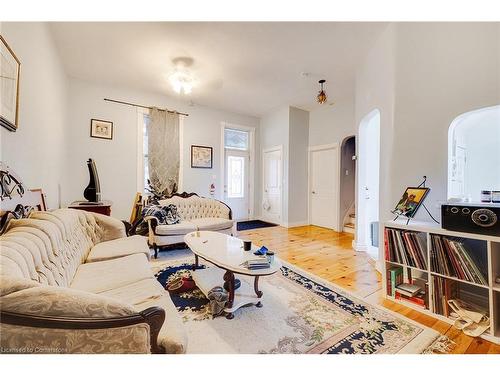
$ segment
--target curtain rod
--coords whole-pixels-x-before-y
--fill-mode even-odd
[[[126,105],[138,107],[148,109],[152,109],[155,107],[150,106],[146,106],[138,104],[122,101],[112,99],[104,98],[104,101],[112,102]],[[189,114],[185,113],[177,112],[179,111],[174,111],[166,109],[159,109],[157,110],[164,111],[165,111],[169,113],[176,113],[180,115],[187,116],[189,116]]]

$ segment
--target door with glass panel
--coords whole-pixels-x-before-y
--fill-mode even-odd
[[[231,207],[234,220],[245,220],[249,218],[250,211],[249,202],[250,191],[249,166],[250,161],[249,152],[249,133],[246,131],[226,128],[224,136],[225,146],[225,158],[224,167],[225,171],[224,194],[224,202]]]

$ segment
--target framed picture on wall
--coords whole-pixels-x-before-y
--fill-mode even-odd
[[[209,169],[213,167],[213,147],[192,145],[191,148],[191,168],[207,168]]]
[[[4,38],[0,35],[0,108],[0,124],[4,127],[11,131],[16,131],[18,127],[19,97],[20,62],[12,50],[8,45]]]
[[[108,139],[111,140],[113,136],[113,122],[95,119],[91,119],[91,123],[90,136],[94,138]]]

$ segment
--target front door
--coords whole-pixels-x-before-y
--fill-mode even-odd
[[[250,212],[249,207],[249,153],[246,151],[242,151],[227,149],[225,151],[225,175],[224,198],[224,202],[232,209],[233,219],[236,220],[248,220]]]
[[[263,189],[262,216],[263,220],[281,225],[282,184],[282,148],[272,148],[274,149],[264,150],[263,155]]]
[[[310,220],[312,225],[333,229],[337,229],[337,216],[338,206],[336,200],[336,185],[338,156],[336,148],[327,148],[325,149],[312,150],[310,154]]]

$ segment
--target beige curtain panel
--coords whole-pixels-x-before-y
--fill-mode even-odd
[[[152,188],[158,193],[168,196],[177,191],[179,175],[180,155],[179,132],[179,114],[160,110],[153,107],[150,111],[150,121],[148,127],[148,149],[149,177]]]

